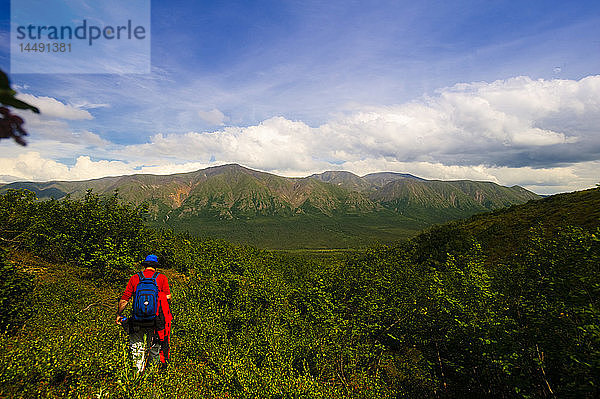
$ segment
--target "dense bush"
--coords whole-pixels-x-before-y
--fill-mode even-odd
[[[504,297],[505,314],[510,320],[499,354],[505,367],[512,371],[508,383],[523,395],[589,397],[600,395],[600,253],[600,229],[593,233],[577,228],[560,229],[552,238],[543,238],[542,228],[532,229],[525,251],[514,254],[495,272],[494,287]]]
[[[12,264],[6,260],[6,251],[0,247],[0,331],[9,332],[13,332],[27,319],[31,312],[30,299],[33,288],[33,284],[29,275],[19,270]]]
[[[145,244],[149,243],[148,237],[153,233],[144,226],[143,214],[145,207],[134,207],[120,202],[117,195],[110,197],[100,197],[89,191],[85,197],[79,200],[65,199],[61,200],[37,201],[35,195],[28,191],[10,190],[0,197],[0,234],[4,237],[4,241],[19,249],[26,249],[49,260],[77,264],[83,267],[92,274],[103,277],[115,277],[115,273],[128,269],[141,257]]]
[[[517,244],[501,256],[495,251],[492,262],[477,237],[457,223],[433,229],[409,242],[395,247],[377,246],[344,259],[276,255],[270,252],[146,228],[143,223],[144,208],[121,203],[117,196],[102,199],[89,192],[85,199],[39,202],[30,193],[11,191],[0,197],[1,239],[20,265],[35,261],[18,258],[24,249],[61,267],[46,267],[35,273],[35,290],[26,284],[34,278],[0,258],[5,281],[1,282],[3,325],[23,325],[17,335],[0,334],[0,365],[5,371],[0,379],[0,396],[167,397],[365,398],[432,397],[592,397],[600,395],[600,230],[585,230],[577,227],[546,229],[543,225],[522,233]],[[125,336],[113,323],[115,301],[124,286],[118,278],[127,277],[149,251],[158,254],[170,278],[173,295],[173,366],[166,375],[151,370],[142,382],[135,383],[128,372]],[[32,292],[30,318],[21,317],[29,310],[21,307],[24,292]]]

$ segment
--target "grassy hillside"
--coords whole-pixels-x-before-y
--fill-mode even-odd
[[[465,220],[458,221],[439,227],[435,227],[416,239],[430,245],[438,245],[441,249],[446,245],[452,245],[452,236],[457,240],[463,240],[469,237],[475,238],[487,251],[491,260],[501,259],[511,254],[522,250],[533,230],[548,236],[552,236],[558,232],[572,226],[577,226],[591,232],[600,227],[600,188],[576,192],[560,194],[495,211],[490,213],[477,215]]]

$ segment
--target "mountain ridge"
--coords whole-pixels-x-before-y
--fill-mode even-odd
[[[541,198],[537,195],[520,187],[504,187],[491,182],[426,180],[412,175],[392,172],[372,173],[362,177],[346,171],[329,171],[304,177],[285,177],[244,167],[237,164],[227,164],[190,172],[167,175],[142,174],[108,177],[81,181],[19,182],[0,185],[0,193],[12,188],[32,190],[41,199],[53,197],[59,199],[69,196],[76,198],[83,197],[89,189],[101,195],[111,195],[116,191],[124,200],[136,204],[149,203],[149,223],[205,234],[218,230],[223,238],[241,234],[240,226],[258,236],[271,234],[284,224],[287,231],[305,223],[308,243],[311,235],[322,236],[325,243],[328,235],[338,235],[342,242],[352,242],[363,233],[370,235],[369,242],[381,238],[384,242],[414,234],[424,227]]]

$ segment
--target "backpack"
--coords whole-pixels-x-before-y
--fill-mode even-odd
[[[132,316],[134,321],[146,324],[152,324],[155,322],[158,311],[158,294],[159,290],[156,282],[159,272],[155,272],[152,277],[148,278],[145,277],[141,271],[138,274],[139,279],[134,296],[133,307],[133,312]]]

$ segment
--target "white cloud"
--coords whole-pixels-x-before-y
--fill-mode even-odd
[[[0,182],[19,181],[84,180],[110,176],[130,175],[139,173],[162,174],[169,174],[193,171],[211,166],[207,163],[196,163],[176,164],[165,162],[154,165],[148,165],[124,161],[92,160],[90,156],[78,156],[72,166],[42,156],[39,151],[29,151],[13,157],[0,157],[0,169],[2,173]]]
[[[68,123],[63,120],[44,117],[34,114],[24,116],[25,122],[24,126],[29,135],[28,142],[45,141],[51,140],[63,143],[78,144],[84,145],[88,147],[101,146],[108,146],[110,142],[101,138],[99,134],[84,130],[74,129]]]
[[[542,193],[580,189],[595,185],[600,158],[600,76],[592,76],[579,80],[535,80],[523,77],[489,83],[481,82],[457,85],[439,90],[436,95],[408,103],[384,107],[365,107],[350,114],[338,116],[327,123],[314,128],[301,121],[294,121],[281,117],[270,118],[257,125],[245,127],[226,127],[214,132],[191,132],[184,134],[154,134],[147,143],[118,147],[105,141],[95,133],[85,132],[73,135],[63,121],[46,121],[33,119],[32,127],[43,129],[44,137],[70,142],[79,147],[81,156],[85,148],[111,147],[95,153],[95,157],[116,159],[120,161],[96,161],[80,156],[74,166],[64,170],[58,165],[51,164],[57,174],[63,173],[70,178],[99,177],[108,174],[151,173],[173,173],[193,170],[212,165],[235,162],[249,167],[289,176],[305,176],[318,171],[344,169],[360,174],[385,170],[411,173],[425,178],[486,180],[505,185],[518,184]],[[205,113],[215,123],[222,123],[225,115],[214,109]],[[9,171],[4,174],[42,176],[41,172],[22,170],[21,174]]]
[[[82,156],[78,157],[74,165],[68,166],[62,163],[49,159],[44,158],[39,152],[27,152],[17,156],[16,158],[0,158],[0,169],[6,174],[24,180],[40,181],[59,180],[82,180],[95,178],[105,176],[116,176],[126,174],[131,174],[133,167],[126,162],[118,161],[108,161],[104,160],[96,161],[92,161],[89,156]]]
[[[75,103],[71,104],[75,107],[79,109],[91,109],[106,108],[110,108],[111,106],[110,104],[106,103],[92,103],[86,100],[85,100]]]
[[[106,160],[92,161],[89,156],[81,156],[77,158],[75,165],[69,168],[69,173],[74,180],[83,180],[95,178],[102,174],[102,176],[117,176],[131,173],[131,167],[126,162],[118,161],[110,161]]]
[[[437,96],[395,106],[371,108],[340,117],[320,126],[313,128],[300,121],[293,121],[280,117],[271,118],[256,126],[244,127],[229,127],[215,132],[160,135],[153,136],[150,143],[128,147],[121,154],[134,154],[139,157],[172,157],[185,161],[215,159],[221,161],[238,162],[254,167],[269,170],[303,170],[308,172],[324,165],[333,165],[382,158],[399,162],[427,162],[432,164],[473,166],[482,165],[512,168],[525,165],[535,168],[548,168],[600,158],[600,139],[596,133],[596,120],[600,119],[600,75],[576,81],[555,80],[549,81],[535,81],[525,77],[490,83],[463,84],[440,90]]]
[[[5,174],[25,180],[34,180],[39,181],[52,180],[56,179],[60,176],[66,176],[68,171],[68,167],[60,163],[53,160],[43,158],[38,152],[28,152],[13,158],[0,158],[0,168]]]
[[[207,122],[211,124],[211,125],[220,126],[224,125],[224,122],[226,118],[224,114],[219,110],[215,108],[209,111],[201,111],[203,110],[198,111],[198,116],[199,114],[200,118]]]
[[[223,130],[211,133],[199,133],[191,132],[184,135],[156,135],[151,138],[151,143],[129,146],[116,152],[119,156],[123,157],[127,156],[138,161],[149,160],[156,163],[169,158],[187,162],[194,161],[208,161],[213,158],[218,162],[236,162],[260,169],[294,168],[301,170],[308,170],[315,164],[310,153],[315,131],[302,122],[294,122],[281,117],[275,117],[267,120],[258,125],[243,128],[237,127],[228,127]]]
[[[79,144],[89,147],[100,147],[109,145],[110,142],[102,138],[96,133],[83,129],[71,127],[71,121],[92,120],[93,116],[86,110],[81,108],[96,108],[109,106],[105,104],[92,104],[87,102],[83,102],[77,106],[66,104],[54,98],[48,97],[38,97],[28,94],[21,93],[17,97],[21,100],[36,106],[40,109],[41,114],[35,114],[28,111],[19,110],[18,114],[22,116],[25,121],[24,127],[30,135],[28,139],[29,142],[54,140],[64,143]]]
[[[87,111],[75,106],[66,104],[50,97],[38,97],[30,94],[22,93],[17,95],[18,98],[39,108],[42,116],[50,118],[57,118],[71,120],[90,120],[94,117]]]

